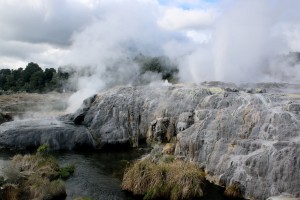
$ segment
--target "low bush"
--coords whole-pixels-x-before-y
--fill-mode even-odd
[[[48,144],[44,144],[40,146],[39,146],[37,150],[37,154],[47,154],[49,150],[49,145]]]
[[[151,199],[166,198],[175,200],[176,199],[189,199],[197,197],[201,197],[204,195],[205,185],[205,173],[199,167],[194,164],[178,160],[171,161],[167,162],[154,162],[149,158],[144,158],[146,159],[139,160],[134,163],[126,170],[123,178],[122,187],[123,190],[131,191],[134,195],[144,195],[144,199]]]
[[[75,169],[75,165],[67,165],[69,166],[61,167],[59,171],[60,178],[65,179],[69,178],[69,176],[70,176],[74,173]]]

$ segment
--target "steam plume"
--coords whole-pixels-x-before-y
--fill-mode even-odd
[[[76,66],[80,69],[84,66],[89,66],[90,74],[75,78],[79,92],[70,99],[72,103],[76,99],[80,100],[100,90],[117,85],[131,85],[134,78],[138,73],[139,69],[133,58],[140,54],[154,56],[166,55],[179,65],[180,82],[198,82],[210,80],[216,80],[239,83],[246,82],[276,81],[293,82],[298,81],[297,77],[300,72],[297,56],[292,56],[287,59],[281,59],[284,54],[300,50],[300,15],[296,8],[300,7],[300,2],[289,0],[285,1],[267,0],[241,0],[233,1],[227,0],[219,1],[214,4],[188,9],[170,7],[161,5],[155,1],[140,0],[102,1],[93,8],[100,13],[90,24],[72,36],[70,49],[63,53],[64,63]],[[78,107],[79,103],[74,106],[70,106],[70,112]],[[180,19],[177,24],[176,20],[180,14]],[[295,61],[292,65],[290,59]]]

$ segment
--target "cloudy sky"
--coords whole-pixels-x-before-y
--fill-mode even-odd
[[[281,63],[269,63],[268,58],[276,55],[300,50],[300,1],[295,0],[155,0],[13,0],[0,0],[0,68],[12,67],[11,68],[25,67],[28,62],[35,62],[44,67],[55,67],[67,65],[75,65],[79,67],[92,66],[101,74],[109,63],[141,53],[147,55],[166,55],[179,64],[181,81],[188,82],[198,82],[208,80],[217,80],[238,82],[253,81],[280,81],[282,77],[289,77],[289,80],[297,80],[300,74],[299,66],[287,66]],[[124,64],[123,69],[130,70],[131,66]]]

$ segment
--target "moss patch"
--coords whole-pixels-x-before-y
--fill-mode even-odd
[[[68,178],[74,173],[75,169],[75,165],[67,165],[69,166],[62,167],[60,168],[59,173],[59,174],[62,179],[66,179]]]

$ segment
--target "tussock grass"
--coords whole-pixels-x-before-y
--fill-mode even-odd
[[[122,187],[123,190],[127,190],[132,192],[136,195],[144,195],[144,199],[151,199],[166,198],[174,200],[177,199],[189,199],[197,197],[201,197],[204,195],[205,185],[205,173],[199,168],[194,164],[178,160],[175,160],[171,162],[153,162],[148,158],[144,158],[146,159],[139,160],[134,163],[126,170],[123,178]]]
[[[48,145],[42,145],[38,150],[36,154],[30,155],[31,154],[23,155],[16,155],[12,158],[11,162],[11,166],[4,170],[4,176],[6,177],[5,182],[3,187],[10,186],[8,185],[14,183],[22,199],[41,199],[45,200],[50,199],[65,199],[66,195],[66,191],[64,183],[60,178],[67,178],[73,173],[75,169],[74,165],[67,166],[60,168],[57,160],[47,152]],[[10,195],[10,190],[6,190],[4,195]]]
[[[167,143],[163,148],[163,152],[164,154],[168,154],[173,155],[175,150],[175,144],[171,143]]]
[[[26,176],[30,176],[32,174],[38,174],[43,177],[46,177],[52,180],[58,177],[59,175],[59,166],[57,161],[54,157],[50,155],[45,155],[36,154],[32,155],[27,155],[21,156],[23,155],[17,155],[12,158],[12,165],[15,169],[19,170],[22,174]]]
[[[4,185],[6,183],[14,184],[18,184],[23,178],[23,176],[20,172],[20,171],[13,167],[9,165],[7,167],[3,169],[3,171],[5,179],[3,177],[2,185]]]
[[[2,189],[1,194],[2,192],[2,199],[5,200],[18,200],[19,198],[20,192],[17,186],[18,185],[12,184],[6,184]]]
[[[65,185],[63,181],[58,179],[56,180],[51,181],[48,179],[37,175],[33,175],[29,177],[29,178],[25,183],[25,188],[28,194],[29,199],[53,199],[61,197],[65,197],[66,195]]]
[[[224,190],[224,195],[231,198],[236,198],[241,197],[241,192],[240,185],[237,183],[233,183],[226,187],[225,192]]]

